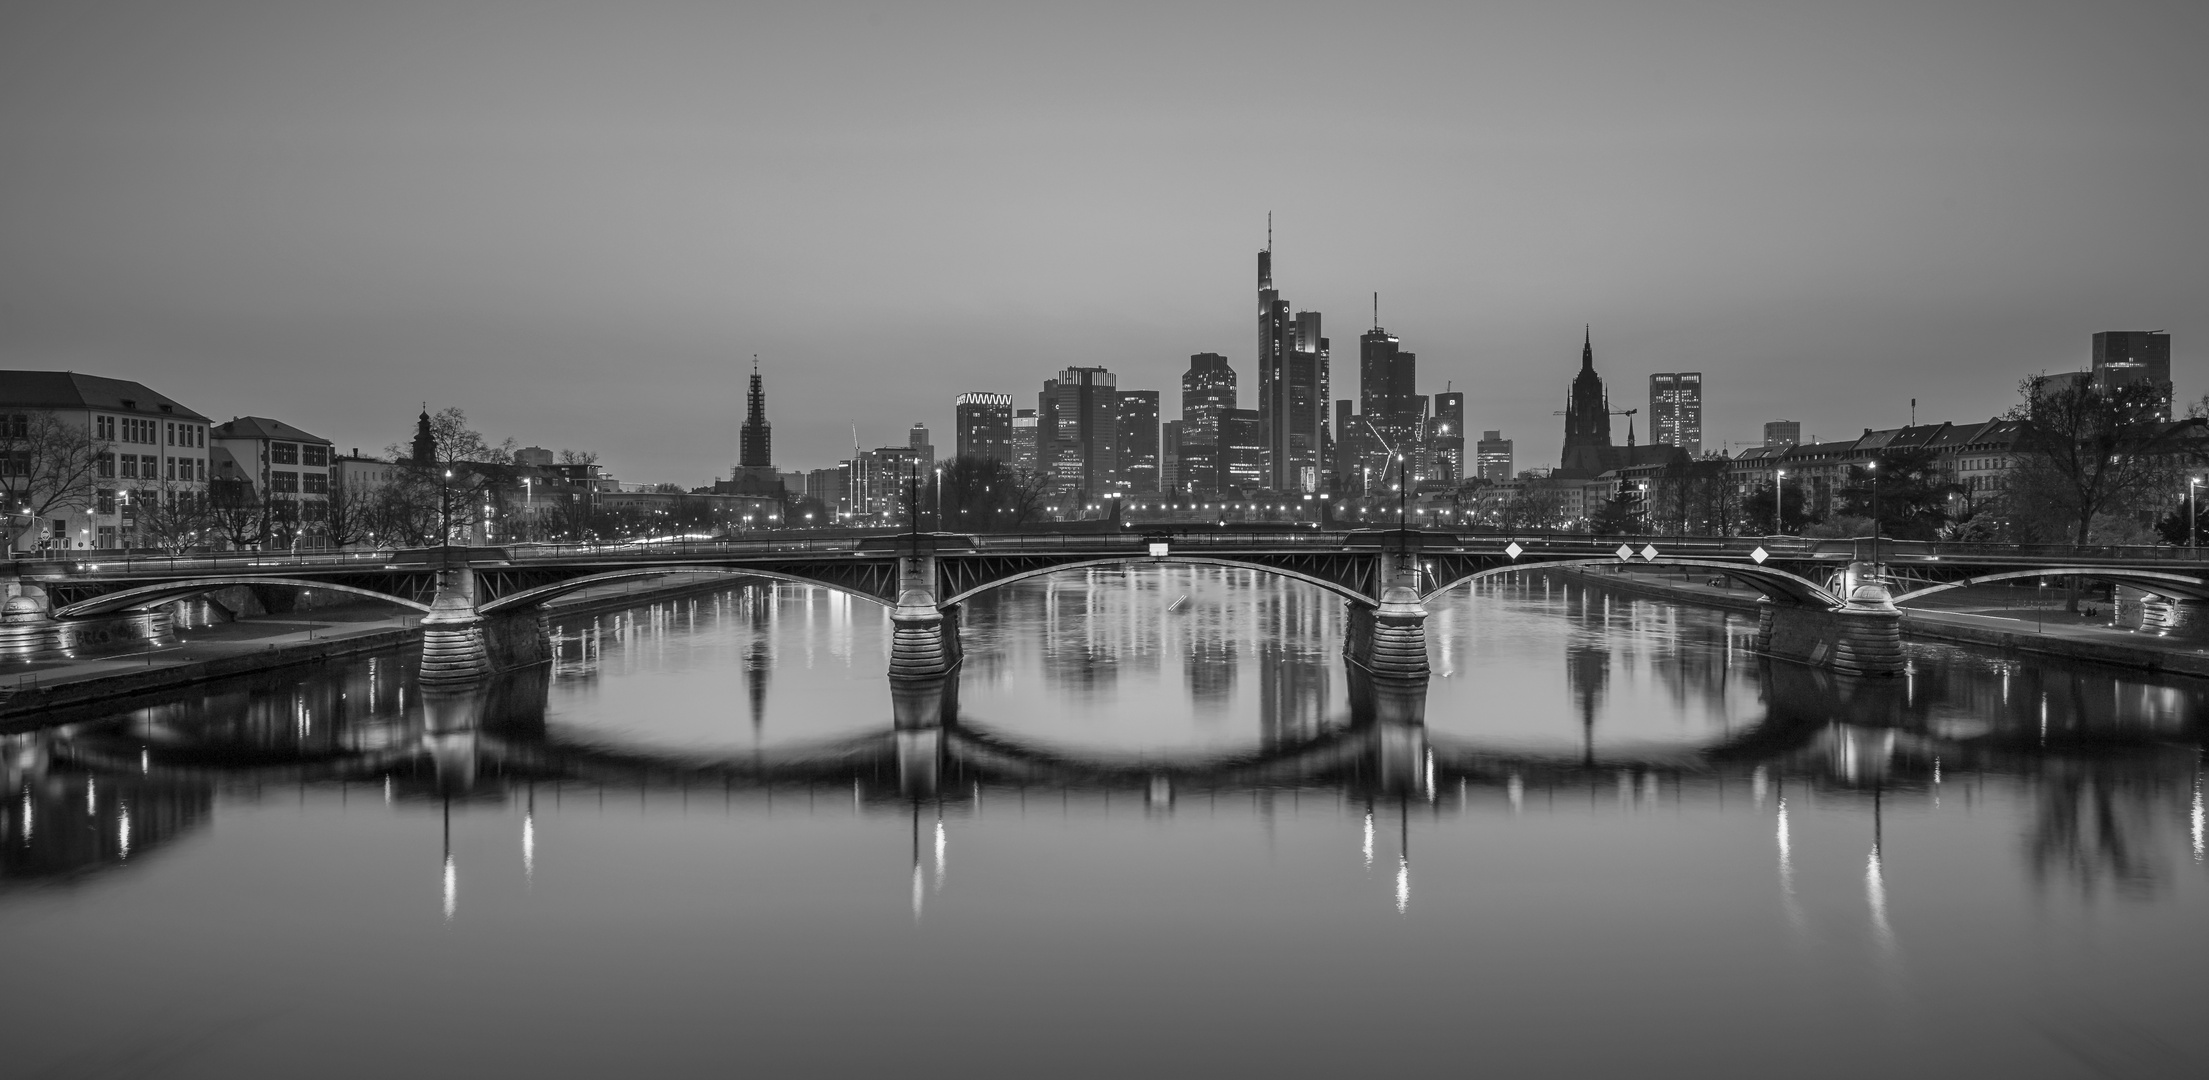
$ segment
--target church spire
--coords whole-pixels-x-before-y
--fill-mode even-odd
[[[1584,324],[1583,371],[1592,371],[1592,324]]]

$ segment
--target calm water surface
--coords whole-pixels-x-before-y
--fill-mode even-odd
[[[1905,680],[1850,680],[1756,658],[1741,618],[1533,581],[1449,596],[1430,621],[1436,675],[1421,702],[1352,682],[1340,660],[1341,603],[1313,589],[1242,572],[1167,568],[1049,576],[974,602],[966,612],[967,663],[954,689],[892,697],[882,610],[817,589],[733,590],[562,622],[558,662],[470,694],[424,694],[404,654],[226,685],[7,740],[0,882],[9,1076],[768,1075],[1354,1075],[1394,1067],[1438,1075],[2197,1076],[2209,1072],[2202,985],[2209,944],[2202,791],[2204,685],[1919,646]]]

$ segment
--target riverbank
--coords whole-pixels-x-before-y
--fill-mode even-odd
[[[256,617],[180,632],[178,643],[139,651],[15,664],[0,670],[0,730],[16,730],[64,712],[110,699],[164,691],[205,682],[286,668],[312,666],[371,653],[405,650],[419,643],[418,613],[391,614],[391,608],[356,606],[289,615]],[[735,588],[756,581],[723,575],[697,575],[661,584],[628,581],[580,591],[545,607],[546,618],[554,621]]]
[[[2209,649],[2197,642],[2165,638],[2073,619],[2060,611],[1996,606],[1977,611],[1918,607],[1904,607],[1903,632],[1907,638],[1993,648],[2160,673],[2209,678]],[[1638,568],[1626,573],[1596,572],[1573,568],[1555,568],[1533,572],[1555,574],[1621,594],[1683,602],[1754,615],[1760,603],[1760,595],[1745,587],[1710,586],[1711,571],[1701,571],[1684,579],[1663,568]]]

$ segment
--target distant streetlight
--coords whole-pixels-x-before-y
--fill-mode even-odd
[[[1787,474],[1785,469],[1776,470],[1775,487],[1775,535],[1784,535],[1783,502],[1783,482]]]
[[[2198,514],[2198,488],[2202,481],[2201,476],[2189,477],[2189,502],[2188,543],[2190,556],[2198,556],[2198,532],[2197,528]]]

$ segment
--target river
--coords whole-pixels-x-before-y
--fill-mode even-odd
[[[0,956],[7,957],[8,1076],[591,1075],[1334,1076],[1397,1068],[1454,1075],[2197,1076],[2209,1054],[2197,993],[2209,949],[2201,755],[2209,684],[1913,643],[1906,678],[1853,680],[1757,657],[1744,618],[1539,579],[1493,582],[1437,600],[1429,628],[1434,674],[1421,701],[1374,691],[1343,668],[1341,601],[1311,587],[1238,570],[1148,566],[1051,575],[979,597],[965,609],[966,662],[954,686],[918,702],[891,694],[883,609],[824,590],[785,585],[694,595],[557,624],[556,661],[470,694],[424,693],[404,653],[196,688],[6,740],[7,809],[0,811]]]

